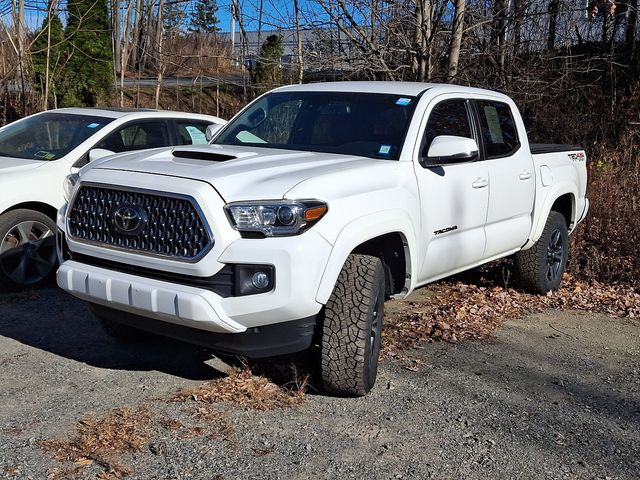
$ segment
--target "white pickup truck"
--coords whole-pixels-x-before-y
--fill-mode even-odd
[[[508,96],[489,91],[449,85],[383,82],[349,82],[289,86],[272,91],[252,102],[217,133],[211,145],[124,154],[94,162],[66,180],[67,202],[58,215],[59,286],[89,303],[109,333],[125,338],[145,330],[204,345],[219,351],[259,358],[314,348],[324,390],[337,395],[364,395],[376,380],[385,299],[406,297],[416,287],[514,253],[521,287],[543,293],[559,287],[567,259],[568,235],[587,213],[585,153],[577,146],[530,145],[517,107]]]

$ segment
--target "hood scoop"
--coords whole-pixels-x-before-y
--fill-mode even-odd
[[[173,150],[172,155],[177,158],[182,158],[196,160],[215,161],[213,162],[232,160],[237,158],[236,156],[218,153],[212,151],[194,150]]]

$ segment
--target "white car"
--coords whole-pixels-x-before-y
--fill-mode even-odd
[[[68,202],[58,215],[60,267],[57,276],[58,286],[88,302],[109,333],[125,337],[145,329],[229,352],[261,357],[314,348],[324,389],[338,395],[363,395],[375,383],[386,298],[402,298],[416,287],[513,253],[521,286],[535,292],[547,292],[560,286],[568,255],[568,235],[588,213],[586,153],[574,145],[530,145],[519,110],[510,98],[497,92],[451,85],[381,82],[348,82],[289,86],[267,93],[249,105],[220,130],[209,146],[120,155],[96,162],[67,180]]]
[[[137,109],[85,108],[67,108],[47,111],[30,116],[0,128],[0,290],[12,288],[37,285],[50,276],[56,266],[55,245],[55,214],[64,202],[62,183],[65,177],[96,158],[120,152],[177,145],[207,144],[206,134],[208,126],[225,124],[224,120],[213,116]]]

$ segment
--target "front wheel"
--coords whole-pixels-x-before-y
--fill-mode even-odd
[[[520,287],[533,293],[546,293],[559,287],[565,270],[568,256],[568,230],[564,216],[557,212],[551,211],[541,237],[530,249],[519,252],[515,255],[515,262],[517,279]]]
[[[53,220],[41,212],[25,209],[18,209],[7,212],[0,217],[0,288],[9,289],[15,289],[38,286],[48,280],[56,268],[57,263],[55,239],[56,226]]]
[[[376,380],[384,313],[385,281],[383,265],[380,259],[372,256],[356,254],[351,254],[347,259],[340,273],[333,291],[321,315],[322,334],[321,347],[321,376],[324,389],[327,393],[346,396],[362,396],[369,392],[374,385]]]

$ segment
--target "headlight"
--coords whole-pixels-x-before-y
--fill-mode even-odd
[[[313,200],[307,201],[284,201],[237,202],[226,205],[225,209],[234,229],[246,233],[251,232],[261,234],[265,236],[288,236],[300,234],[310,227],[322,218],[329,208],[325,203]]]
[[[67,204],[71,199],[76,185],[79,179],[79,175],[76,173],[66,176],[63,182],[64,197]]]

